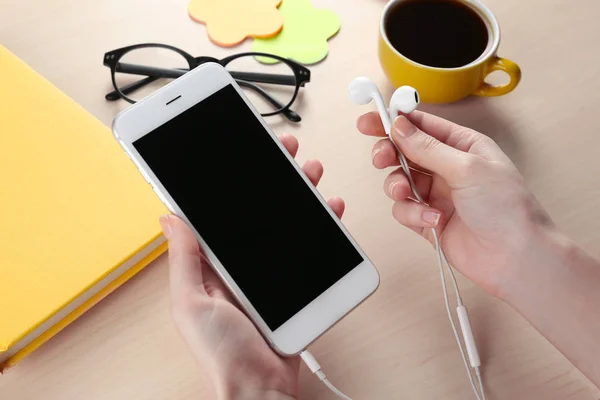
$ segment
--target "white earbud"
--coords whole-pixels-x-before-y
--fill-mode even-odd
[[[350,99],[354,104],[365,105],[374,100],[376,105],[386,132],[389,136],[391,129],[391,120],[397,116],[399,112],[406,114],[410,113],[416,109],[419,103],[419,96],[417,90],[409,86],[402,86],[395,91],[390,101],[390,113],[388,114],[383,98],[379,90],[373,81],[365,77],[357,77],[350,83],[349,90]]]
[[[416,110],[419,103],[419,95],[416,89],[412,87],[408,86],[402,86],[395,91],[392,96],[390,100],[390,114],[394,119],[398,114],[400,112],[404,114],[408,114]]]
[[[373,81],[366,77],[357,77],[349,84],[349,94],[352,102],[358,105],[365,105],[374,100],[384,126],[385,132],[389,135],[391,127],[391,122],[382,96],[379,90]]]

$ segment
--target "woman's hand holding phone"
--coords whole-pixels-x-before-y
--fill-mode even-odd
[[[194,233],[177,217],[170,215],[161,218],[161,225],[169,243],[169,255],[172,315],[179,332],[190,349],[196,361],[211,377],[215,385],[216,399],[296,399],[298,394],[298,383],[299,357],[281,358],[272,350],[247,316],[239,309],[230,293],[203,257]],[[318,161],[312,160],[305,163],[302,169],[314,185],[318,184],[323,173],[323,165]],[[281,135],[280,140],[291,155],[295,156],[298,149],[298,140],[290,135]],[[327,202],[339,218],[343,215],[345,205],[341,198],[333,198]]]

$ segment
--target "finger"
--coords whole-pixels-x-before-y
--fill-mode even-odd
[[[392,142],[388,139],[381,139],[374,145],[372,153],[372,160],[374,167],[378,169],[383,169],[395,165],[399,165],[399,162],[397,152]]]
[[[281,142],[287,150],[292,157],[295,157],[297,153],[299,146],[298,140],[295,136],[288,134],[284,134],[279,137],[279,138]]]
[[[411,228],[434,228],[439,224],[441,217],[441,213],[440,211],[423,204],[417,203],[411,200],[402,200],[394,203],[392,210],[393,217],[401,224]]]
[[[386,134],[378,112],[377,111],[373,111],[368,113],[364,114],[358,118],[357,123],[357,129],[362,133],[369,136],[379,136],[383,137],[387,136]]]
[[[211,266],[209,261],[203,253],[201,259],[202,266],[202,270],[203,284],[207,295],[211,297],[216,297],[224,299],[234,304],[236,304],[231,294],[223,282]]]
[[[408,179],[402,168],[398,168],[387,176],[384,182],[384,193],[390,198],[395,201],[400,201],[415,197],[413,193]],[[413,171],[412,174],[413,180],[419,193],[426,203],[428,202],[433,180],[432,176]]]
[[[507,156],[502,151],[496,143],[488,137],[476,131],[436,116],[418,110],[406,115],[406,118],[421,130],[442,142],[450,146],[462,151],[480,155],[486,158],[507,160]],[[362,115],[357,122],[357,127],[361,133],[372,136],[386,136],[378,111],[374,111],[369,113]]]
[[[419,111],[415,111],[406,116],[415,126],[444,143],[461,151],[467,152],[479,155],[487,159],[498,159],[507,160],[508,158],[496,143],[491,139],[485,135],[472,129],[457,124],[434,115]]]
[[[169,249],[168,255],[169,259],[170,283],[173,303],[176,304],[183,300],[191,292],[196,292],[205,295],[201,264],[201,255],[198,243],[194,234],[182,220],[173,215],[161,216],[160,221],[165,237],[168,239]]]
[[[416,126],[435,137],[440,141],[445,142],[451,137],[453,133],[458,133],[459,131],[468,129],[445,119],[420,111],[415,111],[405,116]],[[386,134],[378,111],[373,111],[360,116],[357,122],[357,128],[362,133],[371,136],[386,136]]]
[[[485,135],[466,127],[454,123],[434,115],[419,111],[415,111],[405,116],[410,122],[423,131],[442,142],[461,151],[468,152],[472,146],[474,142],[481,138],[485,137]]]
[[[337,217],[341,219],[345,210],[345,203],[342,198],[338,197],[333,197],[327,201],[328,204],[337,216]]]
[[[384,169],[391,166],[396,166],[400,165],[400,161],[399,161],[396,148],[389,139],[382,139],[375,144],[372,153],[372,161],[375,167],[379,169]],[[409,160],[407,160],[410,169],[422,173],[431,175],[431,172]]]
[[[467,128],[464,127],[434,115],[420,111],[414,111],[414,112],[405,116],[416,126],[420,129],[426,132],[437,139],[449,145],[452,145],[449,141],[454,134]]]
[[[485,140],[490,138],[472,129],[465,127],[431,114],[416,110],[406,116],[415,126],[449,146],[454,147],[462,151],[468,152],[474,143],[480,140]],[[357,124],[359,131],[364,134],[372,136],[386,136],[378,111],[373,111],[359,117]]]
[[[398,116],[394,122],[392,132],[392,138],[407,158],[419,165],[441,176],[451,185],[461,185],[461,180],[464,176],[464,173],[469,167],[477,156],[459,150],[446,144],[434,137],[424,132],[416,126],[411,123],[405,116]]]
[[[321,162],[317,160],[308,160],[302,168],[304,172],[312,183],[317,186],[323,174],[323,166]]]

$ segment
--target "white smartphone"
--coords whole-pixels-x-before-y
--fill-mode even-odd
[[[167,207],[186,222],[195,233],[212,266],[269,343],[280,355],[289,356],[299,353],[375,291],[379,283],[379,275],[373,265],[258,113],[226,70],[218,64],[207,63],[191,71],[118,115],[113,124],[114,135],[144,177]]]

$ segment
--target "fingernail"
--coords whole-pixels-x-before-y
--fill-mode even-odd
[[[427,210],[423,212],[422,219],[425,223],[429,225],[434,227],[438,225],[441,215],[439,212],[429,211],[431,210]]]
[[[395,120],[393,125],[394,131],[398,133],[402,138],[407,138],[413,135],[417,130],[416,126],[411,123],[406,117],[402,116],[398,116]]]
[[[398,184],[399,182],[395,181],[397,182],[392,182],[390,186],[389,187],[389,191],[392,197],[392,199],[397,200],[401,200],[399,190],[400,189]]]
[[[365,133],[365,125],[364,120],[362,114],[356,121],[356,126],[359,132],[364,133]]]
[[[159,219],[160,224],[163,231],[163,234],[168,240],[172,233],[172,230],[169,215],[162,215]]]
[[[376,156],[381,152],[381,149],[377,148],[379,149],[375,149],[372,153],[372,163],[374,167],[378,169],[382,168],[381,162],[381,158],[377,158]]]

